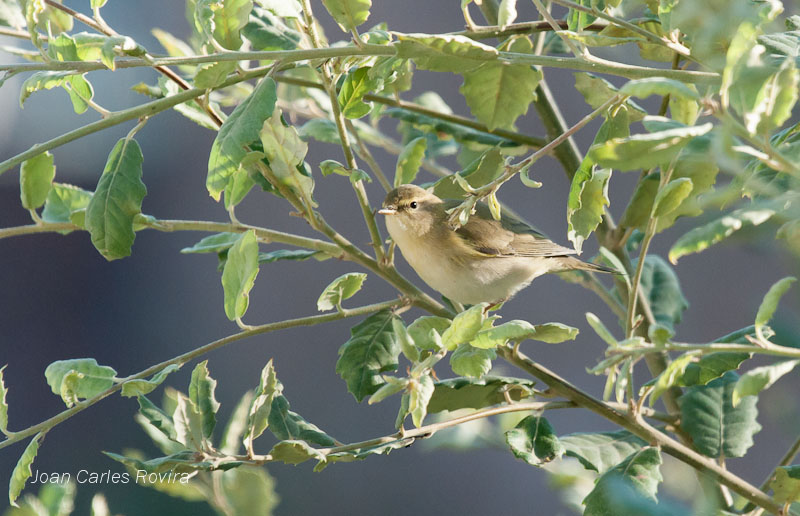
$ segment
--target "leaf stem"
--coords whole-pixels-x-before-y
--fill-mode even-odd
[[[408,306],[410,301],[406,298],[397,299],[332,313],[287,320],[255,326],[250,329],[222,338],[155,365],[122,379],[111,387],[93,397],[80,402],[68,409],[42,422],[14,433],[6,439],[0,442],[0,450],[27,437],[50,429],[114,393],[122,389],[123,385],[129,382],[146,378],[173,364],[182,365],[205,354],[237,341],[257,335],[300,326],[309,326],[337,320],[371,313],[390,308],[399,308]]]

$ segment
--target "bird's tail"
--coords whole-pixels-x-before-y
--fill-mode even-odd
[[[575,270],[582,270],[592,272],[597,272],[619,274],[619,272],[614,269],[601,265],[583,261],[577,258],[569,256],[565,256],[563,257],[559,257],[559,264],[560,266],[557,272],[563,272]]]

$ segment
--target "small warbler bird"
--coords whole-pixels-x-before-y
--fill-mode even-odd
[[[467,224],[455,230],[448,225],[448,210],[457,206],[462,202],[457,200],[443,200],[427,190],[407,183],[389,192],[379,213],[385,215],[388,232],[409,264],[428,285],[451,300],[464,304],[495,303],[505,301],[542,274],[575,270],[599,272],[614,272],[609,268],[581,261],[572,256],[576,251],[556,244],[523,222],[504,214],[499,222],[494,219],[487,205],[477,204],[475,213],[470,216]]]

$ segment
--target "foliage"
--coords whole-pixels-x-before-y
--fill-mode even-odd
[[[375,459],[449,427],[506,413],[518,413],[514,424],[502,429],[512,456],[548,470],[573,456],[595,482],[580,506],[586,515],[669,514],[672,506],[657,499],[663,454],[695,467],[707,492],[733,491],[747,502],[721,497],[714,514],[729,514],[746,503],[775,513],[798,499],[800,474],[792,464],[797,444],[759,489],[723,466],[725,459],[747,457],[760,425],[756,406],[760,395],[783,377],[797,374],[800,350],[775,343],[770,325],[795,278],[776,279],[745,329],[709,342],[690,344],[677,338],[688,304],[674,263],[753,228],[776,235],[796,260],[800,251],[800,124],[792,115],[798,101],[800,17],[783,15],[779,0],[555,1],[567,30],[552,31],[558,20],[541,11],[543,23],[518,25],[516,0],[479,3],[489,28],[475,25],[469,0],[460,3],[468,31],[434,34],[396,32],[390,19],[365,29],[372,7],[371,0],[322,0],[326,15],[305,0],[186,0],[187,40],[156,30],[168,59],[110,28],[99,14],[106,1],[92,0],[93,17],[81,16],[53,1],[0,0],[0,24],[29,43],[1,49],[31,62],[1,65],[5,78],[26,73],[18,102],[37,103],[39,90],[64,89],[76,114],[98,113],[101,118],[0,162],[0,174],[19,165],[20,206],[31,214],[33,225],[0,229],[0,238],[44,232],[87,232],[95,249],[108,261],[132,256],[137,232],[147,230],[212,232],[182,253],[217,253],[221,284],[220,309],[241,331],[125,377],[91,357],[53,361],[44,372],[48,385],[68,408],[44,423],[16,431],[12,408],[19,400],[6,382],[10,369],[0,366],[0,448],[28,441],[9,479],[10,514],[70,514],[75,485],[45,486],[36,497],[22,494],[47,431],[115,393],[138,399],[137,421],[159,451],[154,458],[136,450],[105,454],[127,467],[128,475],[147,475],[149,487],[186,500],[203,500],[221,515],[269,514],[279,500],[264,464],[312,462],[317,472],[335,463]],[[399,274],[364,183],[390,188],[417,182],[441,197],[460,199],[449,220],[463,226],[482,201],[496,220],[508,216],[497,195],[516,175],[528,188],[543,186],[529,177],[534,162],[552,150],[571,182],[566,208],[568,238],[578,252],[595,235],[602,259],[619,273],[605,282],[582,273],[564,276],[598,294],[620,321],[587,314],[587,320],[606,347],[605,356],[588,370],[607,379],[602,397],[589,394],[520,352],[520,344],[569,346],[579,329],[562,322],[500,320],[502,305],[441,303]],[[185,393],[166,386],[160,406],[148,398],[181,367],[210,352],[255,334],[357,317],[348,337],[332,333],[325,336],[340,345],[335,370],[357,402],[399,404],[395,434],[343,443],[293,411],[271,358],[223,427],[208,359],[195,365]],[[145,160],[137,138],[149,118],[169,109],[216,133],[209,154],[205,187],[212,201],[222,201],[230,219],[219,222],[169,220],[145,213]],[[293,260],[299,269],[335,256],[356,269],[319,288],[318,314],[256,326],[243,323],[260,269],[277,260]],[[61,145],[134,119],[140,122],[113,146],[93,191],[54,181]],[[97,103],[91,81],[97,71],[150,67],[162,76],[157,82],[132,86],[149,99],[134,107],[112,113]],[[345,175],[353,191],[352,203],[362,214],[371,240],[366,247],[352,242],[324,217],[333,210],[325,193]],[[314,238],[240,222],[234,210],[247,196],[283,206],[308,224]],[[456,115],[435,90],[404,101],[417,70],[461,75],[460,93],[472,117]],[[558,87],[575,90],[585,98],[587,117],[567,129],[546,83],[552,67],[577,72]],[[556,408],[592,411],[617,426],[614,431],[582,431],[560,436],[542,412]],[[400,297],[352,308],[345,308],[367,292],[380,279],[396,288]],[[597,116],[604,119],[586,150],[563,143]],[[547,129],[546,140],[515,129],[533,107]],[[346,159],[308,163],[310,151],[329,152],[328,143],[340,146]],[[396,153],[393,177],[386,177],[370,148]],[[333,21],[351,40],[329,42],[318,25]],[[525,378],[493,374],[498,361],[519,367]],[[623,174],[635,184],[629,195],[608,188]],[[649,251],[656,236],[670,245],[668,260]],[[776,360],[752,369],[748,359],[758,353]],[[93,514],[109,514],[104,498],[95,495]],[[643,358],[648,358],[650,380],[639,385]],[[97,33],[74,32],[74,16]],[[594,57],[596,47],[610,47],[611,60]],[[683,236],[665,232],[683,218]],[[624,213],[617,223],[607,214],[611,206]],[[460,171],[444,168],[455,153]],[[617,77],[620,86],[587,71]],[[272,242],[293,248],[263,251]],[[412,317],[405,313],[412,305],[425,313]],[[533,203],[539,192],[523,191]],[[665,412],[650,408],[661,399]]]

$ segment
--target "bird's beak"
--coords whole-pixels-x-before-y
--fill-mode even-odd
[[[397,209],[391,206],[386,206],[388,207],[383,207],[382,209],[378,210],[378,213],[384,215],[393,215],[397,213]]]

